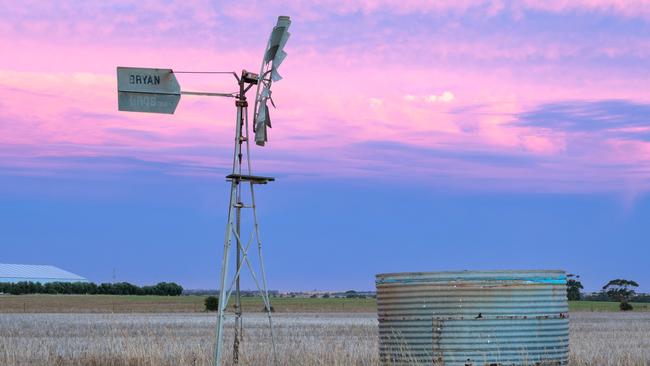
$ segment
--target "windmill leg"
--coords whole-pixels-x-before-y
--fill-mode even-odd
[[[259,226],[256,211],[256,207],[253,182],[250,184],[251,196],[251,203],[253,215],[255,236],[256,236],[258,247],[258,255],[262,281],[262,296],[265,303],[266,310],[269,323],[269,327],[272,346],[273,360],[273,364],[277,366],[277,353],[274,334],[274,330],[271,312],[270,297],[269,299],[268,290],[264,262],[262,254],[262,245],[259,233]]]
[[[251,205],[253,216],[253,222],[254,228],[253,233],[258,245],[258,255],[262,280],[262,288],[257,284],[263,299],[269,323],[269,328],[272,347],[273,364],[277,366],[277,353],[275,341],[273,322],[271,314],[271,310],[270,299],[268,294],[268,290],[261,243],[258,220],[256,212],[256,205],[253,182],[250,182]],[[246,157],[248,173],[252,175],[252,171],[250,155],[250,144],[247,137],[245,144],[246,148]],[[244,115],[246,138],[248,135],[248,118],[247,109],[245,109],[246,113]],[[244,254],[244,258],[246,258],[246,251]],[[246,260],[249,265],[251,264]]]
[[[223,346],[223,331],[225,319],[225,309],[227,305],[227,294],[226,283],[228,272],[229,256],[231,244],[231,235],[233,224],[233,217],[232,212],[235,205],[236,194],[238,182],[232,181],[228,215],[228,220],[224,243],[224,250],[223,254],[219,296],[220,300],[217,321],[216,343],[215,352],[215,358],[214,362],[215,366],[221,366],[221,362]]]
[[[237,272],[236,276],[235,301],[235,321],[234,330],[233,353],[233,365],[239,365],[239,351],[242,332],[242,312],[241,303],[240,282],[241,254],[242,249],[240,237],[241,233],[241,208],[242,206],[240,194],[240,189],[238,189],[238,194],[236,212],[236,238],[237,242],[236,251],[236,268]]]

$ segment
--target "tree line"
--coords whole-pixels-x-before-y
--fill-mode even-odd
[[[584,296],[581,291],[583,288],[579,275],[569,274],[567,277],[567,299],[573,301],[585,300],[592,301],[615,301],[620,303],[619,309],[625,311],[634,309],[630,303],[631,301],[641,302],[650,302],[650,296],[646,294],[636,294],[636,288],[640,287],[636,281],[623,279],[615,279],[611,280],[602,287],[601,291],[595,294]]]
[[[182,294],[183,290],[182,286],[175,283],[161,282],[152,286],[139,286],[126,282],[96,284],[88,282],[51,282],[43,284],[39,282],[18,282],[14,283],[0,283],[0,293],[6,293],[15,295],[32,294],[92,294],[115,295],[147,295],[170,296],[178,296]]]

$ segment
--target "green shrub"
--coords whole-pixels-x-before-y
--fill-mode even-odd
[[[215,296],[210,296],[206,297],[204,302],[206,311],[218,311],[219,309],[219,298]]]

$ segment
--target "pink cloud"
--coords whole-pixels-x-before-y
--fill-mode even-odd
[[[366,15],[371,15],[378,12],[387,12],[398,15],[423,14],[462,14],[468,12],[476,12],[486,17],[491,17],[503,12],[507,12],[520,18],[523,12],[530,11],[541,11],[555,13],[566,13],[579,12],[609,14],[615,14],[626,17],[635,18],[639,17],[650,18],[650,2],[646,0],[557,0],[537,1],[533,0],[515,1],[493,0],[449,0],[445,1],[427,0],[369,0],[357,1],[321,0],[306,2],[290,2],[275,0],[269,1],[254,1],[248,2],[249,6],[265,10],[256,14],[268,12],[293,14],[308,20],[318,20],[334,14],[339,15],[347,15],[359,13]],[[226,13],[241,20],[249,19],[255,15],[245,11],[243,6],[226,5]]]
[[[475,38],[453,31],[442,35],[397,33],[398,41],[388,45],[380,41],[384,35],[373,31],[373,20],[360,15],[359,22],[370,29],[360,40],[328,41],[316,48],[324,28],[292,36],[281,72],[285,79],[275,85],[274,99],[279,108],[272,111],[271,141],[267,149],[255,149],[260,169],[298,177],[327,173],[336,176],[367,176],[391,179],[413,172],[432,182],[439,175],[471,186],[475,180],[499,181],[498,186],[559,190],[581,190],[586,182],[593,189],[612,189],[611,174],[633,174],[643,187],[648,165],[645,141],[622,141],[610,131],[589,133],[522,124],[519,116],[543,104],[558,100],[595,100],[616,98],[647,103],[647,80],[628,69],[614,68],[605,73],[596,66],[570,67],[570,62],[590,51],[591,40],[568,41],[557,37],[547,44],[533,39],[521,45],[517,35],[499,34]],[[143,161],[172,162],[185,167],[227,167],[230,155],[217,156],[216,151],[231,149],[234,112],[233,101],[184,96],[174,117],[117,112],[115,67],[119,65],[170,67],[177,70],[236,70],[257,68],[268,26],[255,28],[256,41],[249,46],[237,46],[223,34],[228,26],[224,17],[197,2],[186,9],[177,3],[158,9],[154,3],[143,2],[128,11],[103,5],[85,4],[78,10],[67,3],[44,5],[40,12],[58,12],[49,19],[12,22],[12,28],[1,27],[0,48],[13,51],[0,60],[0,132],[1,156],[10,157],[12,166],[32,169],[40,163],[55,172],[66,164],[52,158],[129,156]],[[499,13],[498,2],[405,2],[332,4],[320,1],[315,8],[331,6],[331,13],[370,13],[397,9],[404,14],[421,11],[464,11],[483,4]],[[178,75],[185,90],[234,91],[234,85],[229,78]],[[628,46],[621,44],[588,54],[618,58],[647,57],[646,53],[631,53],[634,46],[648,43],[640,36]],[[142,23],[142,14],[155,8],[156,20]],[[557,5],[543,11],[570,12],[576,7]],[[86,20],[65,22],[71,14],[89,14]],[[176,174],[206,174],[202,169],[183,169]],[[13,9],[16,19],[30,18],[29,12]],[[584,9],[600,9],[596,3],[580,2]],[[302,5],[287,5],[287,10],[310,10]],[[644,167],[633,172],[623,167],[630,164]],[[197,22],[197,37],[188,36]],[[119,163],[101,168],[118,169]],[[335,28],[329,38],[340,34]],[[132,36],[144,32],[144,39]],[[26,32],[16,37],[16,29]],[[201,36],[217,29],[212,36]]]
[[[613,13],[627,17],[634,18],[639,17],[646,18],[650,18],[650,1],[646,0],[577,0],[567,1],[563,0],[543,1],[544,2],[529,0],[523,1],[524,7],[531,9],[560,13],[573,12],[595,12],[605,14],[609,14]]]

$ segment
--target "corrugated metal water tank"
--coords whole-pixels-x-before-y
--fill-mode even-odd
[[[376,276],[380,345],[380,358],[383,365],[505,366],[516,365],[566,365],[568,356],[569,326],[565,271],[556,270],[522,271],[476,271],[380,274]]]

